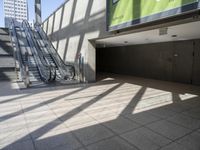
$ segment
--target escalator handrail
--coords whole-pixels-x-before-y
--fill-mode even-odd
[[[48,60],[41,50],[40,46],[38,45],[37,41],[34,36],[31,28],[28,22],[25,20],[24,22],[26,25],[29,31],[32,41],[33,39],[34,46],[40,51],[36,51],[40,53],[39,55],[42,61],[43,60],[44,60],[43,64],[44,64],[48,67],[50,68],[51,73],[51,77],[50,81],[54,81],[56,78],[56,70],[55,66],[52,66],[49,62],[48,64]]]
[[[24,23],[23,21],[22,25],[26,33],[30,45],[31,49],[32,52],[35,60],[38,67],[39,72],[41,76],[41,79],[45,82],[49,82],[51,79],[51,72],[49,67],[45,64],[44,63],[40,57],[40,56],[35,49],[36,49],[30,34],[27,32],[29,32],[27,27]],[[43,72],[44,70],[45,72],[45,73]]]
[[[45,82],[49,82],[52,81],[52,73],[54,74],[56,74],[52,72],[52,70],[51,66],[47,65],[42,55],[38,53],[39,51],[38,52],[33,38],[30,32],[29,23],[28,25],[27,21],[23,21],[22,25],[24,28],[28,37],[29,39],[30,37],[29,44],[31,45],[31,49],[34,54],[35,55],[33,55],[38,66],[39,71],[43,81]],[[47,75],[45,74],[47,72]],[[45,71],[45,73],[43,72]]]
[[[53,45],[48,38],[44,31],[40,26],[36,25],[35,24],[35,28],[39,34],[41,38],[41,39],[46,40],[46,43],[48,47],[47,49],[49,53],[50,53],[54,60],[60,71],[63,75],[63,78],[65,78],[65,76],[63,72],[60,68],[60,67],[65,70],[66,68],[67,67],[71,69],[73,73],[72,74],[71,79],[74,79],[75,75],[75,70],[74,66],[65,64],[65,63],[61,58],[59,54],[57,54],[57,52],[54,47]]]
[[[15,53],[14,57],[19,61],[20,72],[21,78],[27,88],[28,87],[30,86],[29,72],[28,61],[28,53],[26,50],[25,55],[25,61],[23,61],[22,55],[19,44],[18,37],[17,37],[15,25],[13,19],[11,22],[11,31],[9,28],[10,33],[12,46],[14,46],[13,39],[12,41],[12,36],[13,36],[15,44],[16,49],[16,53],[14,52]],[[16,55],[17,53],[17,57]]]

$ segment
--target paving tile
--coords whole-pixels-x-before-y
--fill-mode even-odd
[[[62,122],[58,121],[52,121],[54,122],[46,123],[42,123],[40,122],[35,124],[31,123],[33,124],[27,124],[28,129],[32,136],[34,136],[34,137],[40,134],[40,133],[44,133],[46,131],[53,130],[57,130],[66,129],[66,127]]]
[[[187,149],[183,146],[174,142],[175,143],[172,143],[160,149],[161,150],[189,150]]]
[[[65,129],[65,126],[62,125],[62,121],[61,123],[58,119],[58,121],[54,121],[49,123],[42,126],[38,125],[39,126],[32,126],[28,127],[30,132],[31,137],[34,139],[36,139],[44,134],[49,132],[53,130],[56,131],[54,130],[58,130]]]
[[[129,115],[126,115],[125,117],[130,119],[138,123],[143,125],[153,122],[160,120],[161,118],[150,113],[147,112],[149,111],[145,112],[141,112],[136,114]]]
[[[25,141],[13,143],[9,145],[7,145],[1,146],[0,144],[0,149],[3,150],[35,150],[33,144],[31,140],[27,140],[29,141]]]
[[[91,145],[86,148],[89,150],[137,150],[136,148],[132,146],[124,140],[118,137],[112,137],[114,138],[107,139],[97,143]]]
[[[165,106],[165,108],[170,110],[171,111],[177,112],[178,113],[189,110],[190,108],[191,110],[191,106],[186,104],[176,103],[175,103]]]
[[[57,119],[57,117],[54,113],[49,111],[50,112],[44,112],[30,113],[25,113],[24,115],[27,123],[34,123],[39,122],[37,123],[42,122],[49,122],[53,121]]]
[[[120,134],[124,132],[129,131],[136,128],[140,127],[140,125],[131,121],[129,121],[129,120],[122,117],[120,117],[114,120],[103,123],[103,125],[107,126],[109,128],[113,131],[118,134]]]
[[[164,119],[172,116],[176,115],[177,113],[164,108],[165,107],[159,107],[161,108],[156,108],[148,111],[148,112],[153,114],[154,115]]]
[[[91,126],[77,130],[71,132],[75,133],[75,134],[84,145],[93,144],[91,143],[97,142],[106,138],[110,137],[114,135],[111,131],[101,125],[95,125]]]
[[[70,127],[78,125],[85,124],[90,122],[94,122],[95,123],[96,122],[97,124],[97,121],[91,117],[87,115],[83,114],[79,115],[75,115],[71,117],[70,116],[65,118],[64,120],[63,118],[63,122],[66,126]]]
[[[183,146],[188,150],[200,150],[200,133],[198,132],[193,132],[192,134],[188,135],[177,141],[177,143],[178,143]]]
[[[80,91],[70,95],[70,93],[85,87],[81,86],[68,87],[68,86],[44,88],[38,89],[29,89],[20,91],[16,85],[8,82],[0,83],[4,88],[0,90],[0,149],[17,150],[30,150],[34,149],[30,139],[34,139],[37,149],[58,150],[68,150],[73,149],[80,150],[84,150],[83,143],[89,150],[92,149],[110,150],[114,149],[118,150],[135,149],[134,145],[141,149],[159,149],[164,146],[163,150],[172,149],[180,150],[179,148],[190,150],[199,150],[198,144],[200,131],[197,119],[200,119],[200,102],[198,97],[194,99],[189,99],[189,95],[184,95],[180,98],[188,100],[178,102],[168,105],[170,92],[163,90],[166,88],[163,82],[152,80],[129,77],[128,82],[99,101],[83,110],[77,109],[80,106],[119,83],[124,82],[124,76],[120,77],[116,75],[116,79],[112,79],[112,82],[101,82],[89,85],[87,90]],[[143,100],[139,102],[136,108],[143,108],[133,111],[131,107],[125,110],[124,109],[129,102],[131,97],[141,88],[141,83],[143,85],[151,83],[152,88],[147,88]],[[167,84],[167,89],[179,91],[175,93],[183,93],[194,88],[187,85],[182,88],[183,85],[173,84]],[[136,124],[141,124],[147,126],[152,126],[151,130],[145,127],[140,131]],[[182,137],[178,142],[170,144],[171,141],[165,137],[175,139]],[[183,128],[197,129],[196,133],[187,135],[189,130]],[[159,123],[161,119],[169,119],[169,123]],[[178,113],[182,113],[183,117],[177,117]],[[118,133],[122,137],[113,137]],[[158,86],[161,90],[153,89]],[[107,126],[101,126],[102,123]],[[87,114],[90,116],[83,117]],[[162,96],[165,92],[167,94]],[[133,143],[132,146],[128,144]],[[126,118],[120,118],[126,116]]]
[[[2,145],[6,143],[11,143],[24,141],[32,139],[31,138],[29,134],[28,129],[24,128],[25,129],[20,129],[16,130],[14,129],[6,132],[2,132],[0,135],[0,145]]]
[[[200,120],[189,117],[191,116],[182,115],[184,114],[181,114],[177,115],[173,117],[167,119],[168,121],[181,125],[185,127],[194,130],[192,129],[196,129],[200,128]]]
[[[34,140],[35,145],[37,150],[51,150],[64,149],[64,148],[68,150],[72,150],[77,149],[81,147],[83,146],[78,142],[78,141],[69,131],[65,130],[55,130],[57,131],[52,131],[41,136]]]
[[[195,97],[197,98],[190,99],[185,101],[186,104],[188,105],[192,108],[196,108],[200,106],[200,103],[199,96]]]
[[[54,150],[69,150],[67,149],[71,150],[67,147],[70,147],[67,145],[63,145],[61,146],[55,147]],[[77,148],[79,149],[74,149],[77,150],[87,150],[84,148]]]
[[[81,124],[68,127],[72,133],[72,131],[75,131],[85,128],[97,125],[99,125],[99,123],[97,122],[90,122],[82,124]]]
[[[120,116],[119,115],[115,113],[99,112],[100,113],[93,114],[89,114],[89,116],[90,116],[99,122],[102,123],[109,121],[115,120],[116,119]]]
[[[183,127],[170,122],[165,120],[161,120],[163,121],[159,121],[148,125],[146,126],[155,132],[160,134],[170,139],[175,140],[178,138],[179,138],[185,135],[190,132],[192,131],[188,129]]]
[[[155,133],[148,129],[144,127],[137,129],[127,133],[121,135],[121,137],[122,137],[134,145],[141,150],[156,150],[167,144],[171,142],[170,140],[160,135]]]
[[[200,120],[200,111],[195,111],[197,110],[193,109],[188,111],[183,112],[183,114],[189,116]]]

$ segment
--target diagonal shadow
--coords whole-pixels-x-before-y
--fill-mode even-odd
[[[1,101],[0,100],[0,104],[3,104],[15,101],[19,99],[29,97],[35,95],[33,94],[27,94],[29,95],[25,95],[13,98]]]
[[[90,87],[88,86],[89,87],[85,87],[71,92],[57,97],[49,100],[47,101],[45,101],[36,105],[29,107],[24,109],[23,112],[20,110],[16,112],[0,117],[0,122],[2,122],[17,116],[24,113],[31,111],[35,109],[43,106],[54,102],[58,100],[67,96],[69,96],[76,93],[86,89]]]
[[[135,109],[137,105],[142,98],[147,88],[146,87],[142,87],[131,100],[124,110],[123,110],[119,116],[121,116],[123,114],[132,114],[132,113]]]
[[[26,112],[29,112],[35,109],[43,106],[54,102],[67,96],[69,96],[75,94],[88,88],[94,85],[91,84],[90,86],[87,86],[77,90],[71,92],[57,97],[44,102],[38,104],[24,109],[23,112],[20,110],[16,112],[3,116],[0,117],[0,122],[2,122],[17,116],[22,114]],[[113,81],[102,81],[97,84],[95,85],[101,85],[110,84],[117,83]]]
[[[119,87],[123,85],[123,83],[119,83],[113,87],[109,89],[103,93],[94,98],[78,107],[65,114],[60,117],[59,117],[42,127],[36,130],[29,134],[35,135],[36,134],[35,138],[39,138],[40,137],[49,131],[58,126],[63,122],[68,120],[81,112],[85,109],[92,105],[115,90],[119,88]],[[20,141],[21,141],[27,138],[30,135],[27,135],[18,140],[13,143],[9,144],[11,145],[19,142]],[[62,122],[58,122],[58,118],[60,121]],[[9,146],[10,145],[6,146],[9,147]]]
[[[172,99],[173,103],[181,102],[182,101],[179,95],[179,94],[176,93],[172,93]]]

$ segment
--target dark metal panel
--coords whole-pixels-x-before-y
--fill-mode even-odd
[[[193,54],[194,50],[193,41],[185,41],[183,42],[175,42],[174,45],[174,50],[173,67],[173,81],[185,83],[192,83],[192,77],[193,59]]]
[[[194,61],[193,70],[192,83],[198,85],[200,85],[200,40],[195,40],[194,51]]]

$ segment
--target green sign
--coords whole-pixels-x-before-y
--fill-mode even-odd
[[[117,30],[135,25],[153,21],[164,18],[169,17],[189,11],[199,9],[200,5],[200,0],[108,0],[107,12],[108,14],[108,28],[110,31]]]

